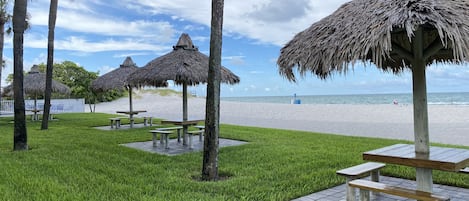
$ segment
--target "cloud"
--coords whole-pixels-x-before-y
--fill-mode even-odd
[[[164,46],[147,43],[143,41],[131,38],[128,38],[120,40],[116,40],[111,38],[100,41],[91,41],[83,37],[79,36],[69,36],[62,39],[56,39],[54,48],[57,50],[63,50],[83,52],[87,53],[107,51],[147,51],[164,52],[169,50],[171,48],[168,46]],[[36,48],[47,48],[47,38],[43,36],[28,34],[25,39],[26,42],[24,43],[25,47]]]
[[[150,53],[148,52],[134,52],[136,53],[131,53],[115,54],[112,56],[115,58],[125,58],[131,56],[129,57],[135,56],[150,55]]]
[[[167,20],[189,21],[192,23],[186,23],[179,29],[188,31],[203,30],[210,27],[211,7],[210,1],[163,0],[159,1],[145,0],[124,0],[109,4],[108,2],[87,0],[79,1],[66,0],[60,3],[56,28],[81,33],[85,35],[93,34],[110,37],[114,41],[128,40],[128,38],[140,39],[144,38],[146,43],[157,44],[168,43],[174,40],[174,36],[178,33],[173,22],[162,20],[161,15],[167,15],[172,17]],[[312,23],[330,13],[347,0],[331,0],[324,2],[301,0],[294,1],[286,0],[262,0],[242,1],[230,0],[225,2],[224,21],[224,30],[230,37],[240,39],[245,38],[254,39],[254,42],[278,45],[283,45],[297,33],[306,28]],[[33,26],[41,26],[46,27],[48,22],[48,8],[49,2],[45,0],[32,1],[28,8],[32,16],[31,21]],[[139,17],[128,19],[120,18],[117,12],[128,12],[124,15],[134,14]],[[100,45],[101,51],[108,51],[113,49]],[[96,43],[110,43],[110,39],[106,37],[105,41],[96,41]],[[192,39],[206,42],[208,37]],[[87,48],[72,48],[71,50],[80,51]],[[61,44],[64,48],[71,45]]]
[[[108,66],[103,66],[99,68],[98,67],[99,75],[99,76],[103,75],[115,69],[116,69],[116,68]]]
[[[129,51],[140,51],[144,50],[157,51],[166,50],[171,46],[170,42],[173,42],[176,31],[170,22],[162,20],[153,20],[142,18],[129,18],[129,13],[126,13],[124,18],[115,13],[109,13],[108,10],[123,12],[122,8],[113,7],[113,4],[106,3],[99,1],[93,1],[85,0],[81,1],[65,0],[59,4],[58,16],[56,26],[56,31],[55,48],[59,50],[65,50],[85,52],[116,51],[124,50]],[[25,34],[25,37],[29,37],[29,41],[25,44],[26,47],[41,48],[47,48],[47,43],[48,9],[49,2],[45,0],[37,0],[28,5],[28,11],[31,16],[31,30]],[[60,38],[60,36],[69,35],[65,38]]]
[[[58,11],[58,16],[56,25],[56,29],[60,28],[71,31],[89,34],[93,34],[109,36],[130,36],[144,38],[150,38],[153,40],[166,42],[171,41],[173,34],[174,36],[175,31],[170,23],[165,21],[157,21],[155,22],[151,21],[137,20],[131,21],[117,18],[110,16],[103,16],[99,14],[93,15],[85,12],[81,12],[78,10],[69,10],[66,9]],[[48,10],[44,10],[34,7],[30,10],[32,18],[30,19],[32,26],[48,26],[48,17],[49,15]]]
[[[253,74],[262,74],[265,72],[261,71],[251,71],[248,73]]]
[[[313,1],[301,0],[292,1],[290,0],[255,0],[247,1],[227,0],[224,6],[224,30],[235,39],[237,35],[258,41],[257,42],[277,45],[280,46],[284,44],[293,37],[293,35],[305,29],[315,22],[329,14],[348,0]],[[162,14],[166,14],[210,27],[210,7],[211,9],[210,1],[164,0],[157,1],[147,0],[138,0],[134,1],[126,0],[123,2],[134,4],[136,8],[145,10],[144,13]]]
[[[307,11],[311,9],[309,4],[309,0],[297,0],[293,1],[289,0],[274,0],[276,1],[267,2],[264,4],[256,6],[257,10],[246,15],[249,18],[256,19],[260,21],[277,23],[280,22],[288,22],[293,19],[298,18],[305,16]]]
[[[427,68],[427,71],[429,79],[437,79],[458,80],[466,80],[469,76],[469,67],[467,64],[463,65],[447,64],[435,64]]]
[[[245,56],[229,56],[221,58],[224,60],[230,61],[228,62],[232,65],[239,66],[245,65],[245,59],[244,61]]]

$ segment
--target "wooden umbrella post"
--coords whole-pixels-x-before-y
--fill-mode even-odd
[[[187,93],[187,83],[185,82],[183,82],[183,121],[187,121],[188,119],[188,109],[187,98],[188,100]],[[188,125],[184,124],[183,127],[183,145],[187,145],[187,134],[186,136],[188,129]]]
[[[419,27],[415,32],[415,36],[413,39],[413,49],[414,59],[412,63],[413,91],[414,134],[415,152],[417,158],[428,159],[429,157],[429,137],[428,120],[427,97],[425,67],[425,61],[423,57],[423,34],[422,27]],[[416,178],[418,190],[429,192],[432,192],[432,170],[425,168],[416,168]]]
[[[129,84],[128,86],[129,100],[129,116],[130,124],[130,128],[132,128],[134,123],[133,114],[133,110],[132,95],[132,88]]]
[[[33,112],[32,121],[36,121],[38,120],[37,111],[37,94],[35,94],[34,99],[34,107]]]

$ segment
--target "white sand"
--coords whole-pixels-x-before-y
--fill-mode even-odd
[[[330,104],[314,105],[304,104],[298,105],[262,103],[248,103],[221,101],[220,119],[221,123],[240,125],[310,131],[337,134],[398,139],[413,140],[413,110],[412,105],[344,105]],[[430,141],[448,144],[464,145],[469,146],[469,106],[443,105],[429,105],[429,114]],[[178,96],[162,96],[146,93],[142,93],[134,97],[134,110],[147,110],[140,116],[152,116],[167,119],[182,119],[182,99]],[[118,110],[128,110],[129,104],[128,98],[122,98],[113,102],[97,104],[95,112],[114,113]],[[205,115],[205,98],[190,98],[188,102],[189,108],[189,118],[203,119]]]

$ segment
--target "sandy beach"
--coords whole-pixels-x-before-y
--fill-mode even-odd
[[[222,101],[220,105],[220,122],[227,124],[286,129],[356,136],[376,137],[383,138],[413,140],[413,110],[412,105],[372,105],[306,104],[295,105],[291,104],[253,103]],[[439,143],[469,146],[469,106],[447,105],[429,105],[429,119],[430,141]],[[134,110],[147,110],[141,115],[169,119],[182,119],[182,98],[178,96],[161,96],[149,93],[138,93],[133,99],[134,105]],[[122,98],[112,102],[96,104],[96,112],[116,114],[116,110],[129,110],[129,98]],[[205,115],[205,98],[189,98],[189,119],[203,119]]]

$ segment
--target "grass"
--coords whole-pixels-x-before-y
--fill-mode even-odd
[[[307,132],[228,125],[221,125],[220,137],[248,141],[247,145],[221,148],[219,152],[219,172],[225,175],[231,175],[228,179],[216,182],[203,182],[195,180],[201,175],[202,152],[191,153],[177,156],[167,156],[149,153],[121,146],[119,144],[138,141],[150,141],[151,137],[146,128],[127,130],[101,131],[91,127],[109,124],[107,118],[115,115],[95,113],[58,114],[59,121],[50,121],[49,130],[40,130],[40,122],[27,122],[30,151],[12,152],[13,130],[12,118],[0,118],[0,169],[0,200],[145,200],[289,200],[344,183],[345,179],[334,174],[336,170],[362,163],[361,154],[362,152],[405,141],[343,136]],[[469,175],[435,171],[434,178],[435,182],[469,188]],[[416,173],[414,169],[391,165],[382,170],[383,174],[412,179]]]

